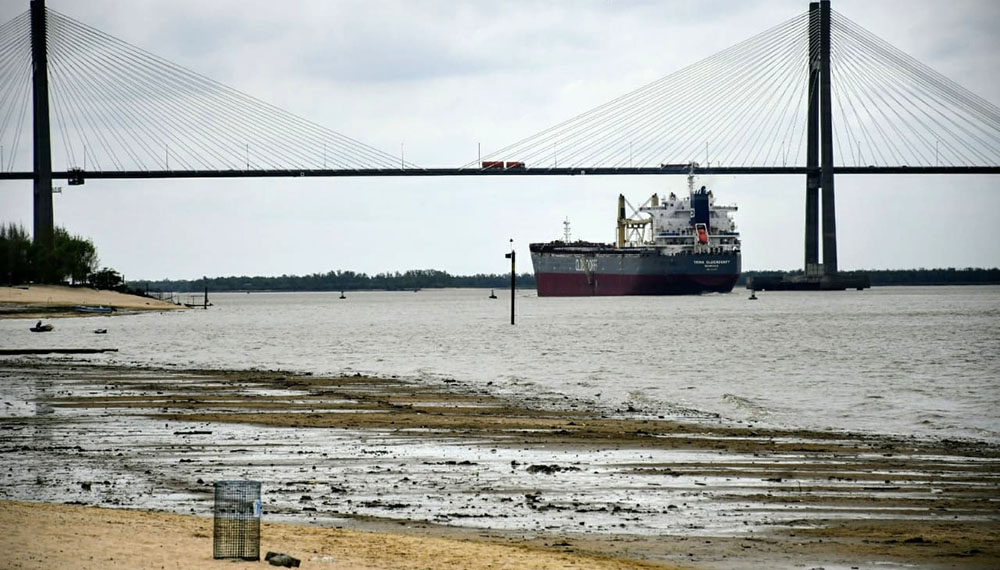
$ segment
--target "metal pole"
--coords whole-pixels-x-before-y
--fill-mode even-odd
[[[822,164],[821,169],[823,257],[823,275],[835,275],[838,271],[834,178],[834,157],[832,123],[832,98],[830,56],[830,35],[831,28],[829,0],[820,0],[820,53],[821,63],[820,74],[821,86],[820,99]]]
[[[33,237],[46,253],[51,253],[53,248],[54,224],[52,190],[52,177],[47,70],[46,19],[44,0],[31,0],[30,7],[31,29],[31,41],[33,76],[32,80],[33,98],[34,177],[33,196],[34,220]],[[43,272],[47,273],[48,255],[44,255]]]
[[[511,325],[515,325],[515,296],[516,274],[516,266],[515,261],[516,257],[516,253],[513,246],[513,240],[511,237],[510,241],[511,245],[511,249],[510,253],[506,254],[505,257],[511,259],[511,308],[510,319]]]

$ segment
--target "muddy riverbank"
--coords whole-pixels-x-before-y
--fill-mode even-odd
[[[697,568],[846,567],[995,568],[1000,563],[1000,449],[976,440],[940,440],[762,428],[751,424],[721,425],[624,409],[597,411],[575,400],[512,399],[452,382],[416,382],[390,378],[320,377],[273,372],[173,371],[93,365],[69,360],[9,359],[0,362],[2,453],[6,466],[0,498],[146,509],[203,515],[210,512],[211,484],[217,479],[248,478],[264,481],[266,520],[398,533],[419,537],[464,538]]]

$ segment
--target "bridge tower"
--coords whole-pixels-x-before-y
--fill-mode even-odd
[[[830,60],[830,0],[809,3],[809,35],[810,57],[808,84],[806,205],[805,220],[805,272],[807,276],[833,276],[838,272],[837,255],[834,179],[833,163],[832,100]],[[823,263],[819,264],[820,207],[820,189],[822,189],[822,237]]]
[[[33,132],[33,163],[34,167],[33,186],[33,239],[46,251],[52,251],[54,237],[54,224],[52,186],[52,168],[49,121],[48,76],[48,61],[46,39],[46,16],[44,0],[30,0],[30,15],[32,70]]]
[[[758,290],[841,290],[851,288],[862,289],[870,287],[870,277],[862,274],[843,274],[838,272],[835,202],[831,66],[831,15],[830,0],[822,0],[809,3],[809,37],[808,96],[806,142],[806,189],[805,212],[804,275],[773,277],[763,276],[749,277],[746,288]],[[820,263],[820,244],[822,244],[822,263]]]

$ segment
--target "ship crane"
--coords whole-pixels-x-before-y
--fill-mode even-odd
[[[652,215],[642,210],[648,207],[659,207],[659,198],[655,193],[636,210],[620,193],[618,208],[618,232],[617,247],[634,246],[648,243],[652,241],[652,224],[653,220]],[[626,204],[632,211],[632,216],[625,217],[625,208]]]

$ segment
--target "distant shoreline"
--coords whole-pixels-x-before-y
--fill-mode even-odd
[[[410,270],[402,273],[383,273],[372,276],[350,271],[333,271],[301,276],[237,276],[206,278],[191,280],[139,280],[128,283],[136,291],[186,292],[200,292],[207,289],[212,292],[311,292],[372,291],[418,291],[422,289],[448,289],[469,288],[505,290],[510,288],[510,274],[484,274],[457,276],[439,270]],[[942,268],[938,269],[864,270],[845,272],[868,274],[872,287],[895,286],[994,285],[1000,285],[1000,268]],[[744,288],[748,277],[765,276],[796,275],[802,271],[757,270],[743,272],[736,284],[736,288]],[[536,285],[534,275],[530,273],[517,274],[516,283],[518,289],[533,289]]]

